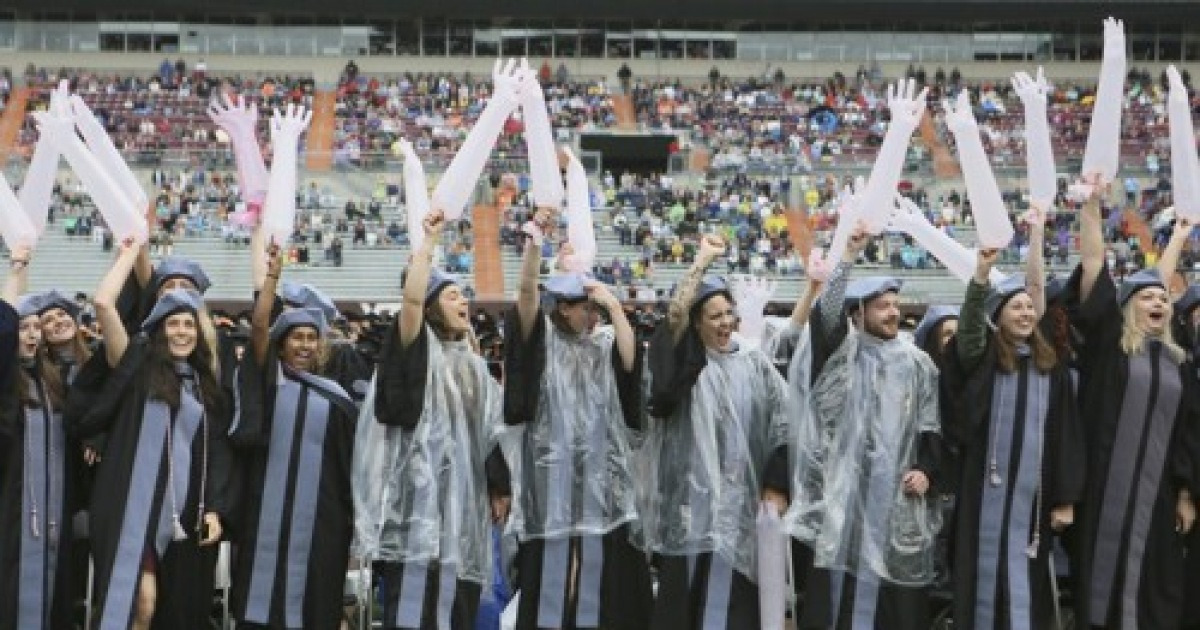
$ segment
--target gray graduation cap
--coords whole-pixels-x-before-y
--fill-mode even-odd
[[[929,334],[938,326],[945,321],[959,318],[960,308],[956,306],[946,305],[930,305],[927,309],[922,319],[913,333],[914,337],[914,343],[918,346],[924,346]]]
[[[903,282],[894,278],[885,276],[874,276],[854,280],[848,284],[844,296],[844,304],[848,311],[889,292],[897,293],[902,289]]]
[[[210,280],[199,264],[194,261],[179,257],[163,257],[155,270],[158,284],[156,289],[171,278],[183,278],[192,282],[200,294],[204,294],[211,285]]]
[[[452,277],[438,269],[431,269],[429,281],[426,291],[425,300],[425,306],[428,307],[435,301],[442,290],[451,285],[456,283]]]
[[[174,289],[163,294],[155,304],[153,308],[141,326],[142,331],[149,331],[170,315],[183,311],[189,311],[197,314],[203,307],[203,299],[199,292],[188,289]]]
[[[724,277],[718,276],[704,276],[698,285],[695,298],[693,302],[693,306],[701,304],[718,293],[730,291],[728,283]]]
[[[1165,284],[1158,270],[1154,268],[1141,270],[1128,276],[1121,284],[1119,289],[1118,300],[1120,305],[1124,306],[1135,293],[1146,288],[1156,287],[1165,289]]]
[[[334,302],[328,296],[312,285],[285,281],[281,289],[281,296],[284,303],[288,306],[294,308],[316,308],[322,311],[327,321],[334,321],[340,314]]]
[[[1018,293],[1026,291],[1026,278],[1024,274],[1014,273],[992,285],[985,300],[985,311],[990,321],[995,322],[997,313],[1004,305],[1010,299]]]
[[[43,292],[24,295],[19,301],[17,308],[19,314],[22,318],[31,315],[40,316],[51,309],[58,308],[63,310],[73,319],[78,320],[82,310],[75,301],[58,290],[51,290]]]
[[[307,307],[291,309],[283,312],[276,320],[270,331],[270,338],[274,343],[284,336],[293,328],[300,326],[309,326],[315,328],[320,336],[324,336],[327,331],[327,321],[321,308]]]
[[[1200,305],[1200,285],[1190,285],[1183,295],[1174,303],[1175,314],[1180,317],[1188,317],[1195,308]]]

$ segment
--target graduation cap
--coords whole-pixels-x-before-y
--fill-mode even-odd
[[[923,317],[913,333],[914,341],[917,346],[924,346],[929,334],[942,323],[951,319],[959,319],[960,307],[947,305],[931,305],[927,309]]]
[[[451,285],[456,284],[455,280],[449,275],[435,268],[431,270],[428,285],[426,289],[425,304],[426,308],[435,302],[442,290]]]
[[[189,289],[174,289],[163,294],[155,304],[149,315],[142,324],[141,330],[146,331],[151,330],[170,315],[183,311],[197,313],[203,308],[203,299],[199,292]]]
[[[1151,269],[1144,269],[1128,276],[1121,285],[1119,289],[1118,302],[1123,307],[1135,293],[1141,290],[1148,288],[1156,287],[1165,289],[1165,284],[1158,270],[1151,267]]]
[[[1182,318],[1187,318],[1194,309],[1200,305],[1200,285],[1190,285],[1183,295],[1174,303],[1175,314]]]
[[[894,278],[883,276],[874,276],[855,280],[849,283],[845,292],[844,299],[845,308],[851,310],[886,293],[892,292],[897,293],[901,290],[903,282]]]
[[[200,294],[204,294],[211,285],[210,280],[199,264],[194,261],[178,257],[166,257],[161,260],[155,271],[158,281],[156,289],[168,280],[174,278],[186,279],[192,283]]]
[[[286,335],[291,329],[300,326],[310,326],[317,330],[319,335],[324,336],[329,328],[324,313],[320,308],[305,307],[292,309],[284,312],[277,318],[270,331],[270,339],[274,342]]]
[[[327,321],[332,321],[338,318],[339,314],[337,307],[329,297],[312,285],[285,281],[282,286],[281,291],[282,301],[291,308],[316,308],[322,311]]]
[[[560,301],[570,303],[582,301],[589,297],[584,284],[588,279],[587,275],[580,273],[561,273],[551,277],[542,286],[544,293],[544,301],[547,307],[551,307]]]
[[[17,309],[19,316],[23,318],[32,315],[40,316],[51,309],[58,308],[63,310],[73,319],[78,320],[81,313],[81,309],[76,302],[63,293],[57,290],[50,290],[44,292],[29,294],[22,297],[18,302]]]
[[[1026,279],[1024,274],[1014,273],[993,284],[990,289],[985,299],[985,312],[991,321],[995,322],[999,311],[1009,300],[1018,293],[1026,291]]]

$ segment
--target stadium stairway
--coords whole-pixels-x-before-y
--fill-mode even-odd
[[[948,147],[941,139],[938,134],[930,114],[927,112],[922,118],[919,126],[920,136],[932,155],[935,174],[940,178],[952,178],[961,177],[961,168],[956,159]]]
[[[314,94],[312,119],[307,133],[306,152],[306,166],[311,171],[323,172],[331,169],[332,165],[334,134],[336,126],[336,92],[329,90],[319,90]]]
[[[474,274],[474,283],[477,297],[486,300],[505,298],[505,275],[502,271],[500,241],[500,214],[507,203],[500,201],[500,205],[480,204],[474,207],[472,215]]]
[[[625,93],[618,93],[613,95],[613,107],[617,122],[617,128],[622,131],[636,131],[638,127],[638,123],[635,106],[630,95]]]
[[[30,91],[28,87],[21,86],[13,88],[9,95],[8,102],[0,118],[0,155],[8,155],[13,151],[26,117],[26,112]]]

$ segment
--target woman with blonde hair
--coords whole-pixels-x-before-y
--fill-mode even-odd
[[[1088,453],[1088,477],[1072,546],[1077,612],[1083,628],[1178,628],[1185,597],[1184,578],[1185,540],[1195,521],[1200,445],[1195,374],[1182,348],[1174,342],[1171,331],[1172,306],[1164,283],[1156,270],[1138,271],[1116,287],[1105,263],[1100,212],[1101,181],[1092,181],[1094,193],[1084,204],[1081,215],[1081,262],[1069,282],[1067,298],[1074,325],[1084,339],[1078,350],[1081,392],[1080,401]]]

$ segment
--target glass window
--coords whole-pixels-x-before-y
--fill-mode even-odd
[[[422,24],[422,39],[423,45],[422,54],[429,56],[443,56],[447,54],[446,28],[446,24],[444,20],[432,19],[425,19]]]
[[[406,55],[416,55],[420,54],[420,34],[421,30],[419,22],[415,20],[401,20],[395,23],[396,43],[396,50],[397,54]]]
[[[449,27],[449,33],[448,48],[450,56],[472,56],[474,53],[474,24],[470,21],[451,21]]]
[[[392,55],[396,54],[396,41],[395,24],[389,20],[379,20],[369,23],[370,31],[368,36],[369,50],[369,54],[374,55]]]
[[[604,24],[602,23],[585,23],[582,28],[579,36],[580,56],[588,58],[600,58],[604,56],[605,50],[605,39]]]
[[[579,40],[579,36],[572,28],[572,32],[568,34],[556,33],[554,37],[554,56],[564,58],[573,58],[579,56],[580,47]]]

